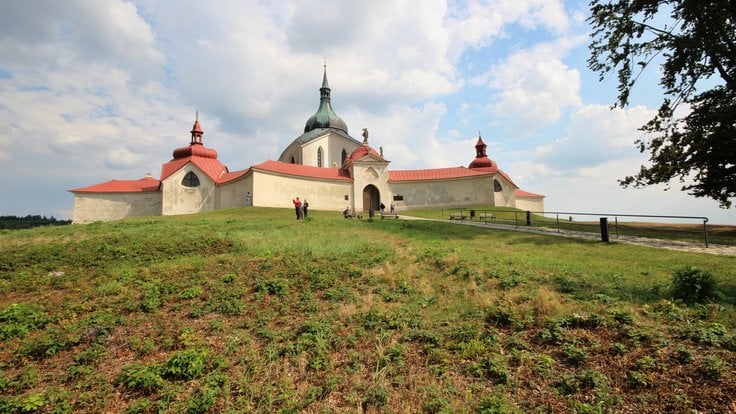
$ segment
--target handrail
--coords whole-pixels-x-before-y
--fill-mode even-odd
[[[709,221],[708,217],[702,216],[653,215],[652,214],[604,213],[573,212],[555,211],[537,211],[509,209],[510,210],[498,209],[457,208],[453,209],[446,209],[450,211],[457,210],[463,215],[465,210],[470,212],[469,216],[472,220],[475,216],[475,212],[479,212],[485,214],[482,220],[487,223],[487,213],[491,212],[492,214],[503,213],[514,213],[514,226],[518,227],[519,223],[519,219],[518,214],[523,214],[526,225],[531,225],[531,214],[546,216],[547,215],[555,215],[557,232],[560,232],[560,215],[569,215],[572,221],[572,216],[585,216],[608,217],[613,217],[616,237],[619,238],[619,226],[618,217],[645,218],[671,219],[686,220],[702,220],[703,224],[703,232],[704,244],[706,248],[709,246],[707,222]],[[445,209],[442,209],[442,217],[444,221]]]

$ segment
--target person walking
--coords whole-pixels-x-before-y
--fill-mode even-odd
[[[393,201],[390,204],[390,214],[395,214],[395,205]]]
[[[296,219],[299,220],[301,216],[302,212],[302,203],[299,197],[297,197],[291,201],[294,203],[295,209]]]
[[[308,215],[308,210],[309,204],[307,200],[305,199],[302,204],[303,217],[306,221],[306,219]]]

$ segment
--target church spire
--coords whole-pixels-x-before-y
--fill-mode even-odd
[[[195,116],[195,121],[191,131],[191,140],[190,145],[196,145],[194,144],[203,145],[202,139],[203,135],[203,131],[199,122],[199,114],[197,109]]]
[[[497,164],[492,160],[488,158],[486,151],[487,146],[484,142],[479,131],[478,135],[478,139],[475,145],[476,153],[475,159],[471,162],[468,168],[497,168]]]
[[[318,110],[313,116],[308,119],[304,129],[305,133],[315,129],[330,128],[341,130],[346,133],[348,132],[346,124],[334,111],[331,106],[331,101],[330,94],[331,90],[328,83],[326,71],[326,63],[324,64],[323,81],[320,90],[320,104]]]

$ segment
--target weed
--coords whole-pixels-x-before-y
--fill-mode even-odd
[[[46,399],[44,395],[40,393],[34,393],[29,395],[22,399],[20,403],[20,407],[22,412],[33,412],[38,410],[42,408],[46,403]]]
[[[627,379],[627,383],[629,387],[634,388],[642,388],[651,386],[653,381],[649,374],[638,370],[628,371]]]
[[[116,382],[130,389],[148,393],[154,392],[162,387],[165,381],[159,374],[159,368],[155,366],[150,366],[135,362],[124,367],[117,377]]]
[[[730,340],[727,329],[721,323],[713,323],[705,326],[699,325],[695,328],[692,334],[692,339],[696,342],[706,345],[719,347]]]
[[[575,366],[580,366],[588,357],[588,353],[584,350],[579,348],[572,344],[568,344],[562,347],[562,353],[565,359],[571,364]]]
[[[574,293],[578,287],[576,282],[564,276],[557,275],[553,278],[553,282],[555,287],[558,292],[568,294]]]
[[[683,345],[679,345],[674,353],[674,358],[678,361],[682,363],[689,363],[693,361],[694,357],[691,350]]]
[[[79,337],[73,337],[66,333],[58,329],[53,328],[48,330],[43,334],[24,343],[17,351],[18,355],[41,359],[52,356],[65,349],[67,349],[79,343]]]
[[[47,317],[38,306],[32,305],[14,303],[5,308],[0,311],[0,340],[5,340],[16,337],[25,337],[30,331],[44,327],[48,321]]]
[[[256,292],[261,293],[283,296],[288,292],[289,284],[288,279],[282,278],[277,278],[267,279],[257,278],[255,288]]]
[[[613,354],[618,355],[623,355],[630,351],[628,349],[624,344],[617,342],[612,345],[611,350]]]
[[[388,390],[381,386],[375,386],[368,391],[364,397],[362,404],[364,413],[370,405],[371,406],[378,408],[385,406],[388,402],[389,395]]]
[[[484,358],[479,362],[475,362],[470,365],[469,370],[475,377],[486,378],[497,384],[505,384],[509,383],[511,378],[506,361],[498,357],[493,358]]]
[[[534,359],[534,364],[532,369],[536,372],[541,374],[546,375],[550,373],[556,361],[551,355],[545,354],[537,354]]]
[[[710,355],[703,358],[701,364],[700,371],[705,378],[712,379],[717,379],[721,377],[726,367],[726,363],[720,358],[716,356]]]
[[[512,412],[512,408],[511,408],[502,394],[498,393],[493,393],[482,398],[479,402],[477,410],[477,414],[504,414]]]
[[[716,298],[717,294],[717,285],[715,277],[711,272],[693,267],[684,267],[673,272],[672,277],[672,294],[674,298],[680,299],[689,304],[700,303]]]
[[[184,379],[186,380],[196,378],[204,372],[208,356],[206,352],[191,350],[182,350],[174,353],[163,365],[161,369],[161,376],[174,379]]]
[[[179,295],[180,298],[185,300],[192,299],[196,298],[203,294],[203,289],[199,286],[192,286],[188,288],[181,291]]]

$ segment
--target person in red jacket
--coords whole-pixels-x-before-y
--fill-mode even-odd
[[[294,198],[292,201],[295,207],[296,219],[299,220],[301,216],[302,203],[299,197]]]

